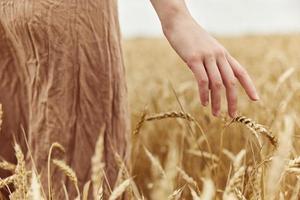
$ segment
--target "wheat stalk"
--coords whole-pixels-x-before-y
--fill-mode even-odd
[[[287,80],[289,79],[289,77],[293,75],[295,70],[295,68],[291,67],[293,68],[288,68],[278,79],[277,83],[274,90],[274,94],[277,94],[278,90],[283,83]]]
[[[174,191],[168,198],[168,200],[177,200],[181,199],[183,191],[185,186],[182,187]]]
[[[203,183],[203,187],[202,192],[200,198],[202,200],[213,200],[215,196],[215,186],[213,182],[210,178],[206,178],[202,179]]]
[[[109,200],[115,200],[123,194],[130,185],[131,183],[131,178],[127,179],[120,184],[119,186],[114,189],[109,198]]]
[[[195,186],[193,187],[197,187],[197,182],[190,176],[182,169],[178,167],[177,166],[177,170],[183,179],[189,184]]]
[[[295,129],[295,125],[292,117],[287,115],[284,119],[284,128],[282,132],[280,132],[279,139],[279,144],[277,150],[274,154],[270,167],[268,171],[267,180],[267,186],[266,190],[267,198],[272,200],[273,199],[277,196],[280,190],[280,184],[281,180],[286,168],[287,162],[286,162],[289,157],[293,147],[292,146],[293,143],[292,138]]]
[[[103,182],[103,173],[105,165],[103,162],[104,141],[104,138],[105,126],[102,126],[100,132],[95,148],[95,152],[93,156],[91,161],[92,165],[91,168],[91,176],[93,188],[93,193],[94,199],[97,199],[98,195],[103,196],[103,194],[97,194],[102,191],[99,189],[102,188]]]
[[[191,191],[191,195],[193,200],[201,200],[200,196],[199,196],[195,190],[193,188],[189,187],[190,191]]]
[[[0,189],[5,188],[3,187],[8,187],[8,185],[14,183],[17,177],[17,175],[13,175],[4,179],[0,179]]]
[[[158,159],[154,157],[150,151],[145,147],[144,146],[144,150],[147,156],[151,162],[155,169],[157,169],[158,172],[165,177],[166,177],[166,175],[163,169],[163,168],[160,163]]]
[[[86,182],[83,188],[82,196],[82,200],[88,200],[90,185],[91,185],[91,181],[87,181],[89,182]]]
[[[54,142],[50,147],[48,155],[47,165],[47,169],[48,183],[48,196],[49,200],[53,199],[52,198],[51,183],[51,163],[52,153],[54,149],[58,149],[63,152],[65,152],[65,150],[63,146],[57,142]]]
[[[62,184],[61,182],[63,191],[65,198],[65,200],[69,200],[69,197],[65,183],[62,181]]]
[[[209,159],[216,162],[219,162],[219,160],[218,156],[217,156],[214,154],[202,151],[196,150],[188,150],[187,152],[192,155],[194,155],[198,157],[205,158]]]

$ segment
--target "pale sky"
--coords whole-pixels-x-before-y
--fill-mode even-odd
[[[200,24],[210,32],[220,35],[233,35],[263,33],[281,33],[300,32],[300,0],[187,0],[188,5],[192,14]],[[124,36],[126,37],[145,36],[161,36],[161,28],[157,17],[151,5],[149,0],[119,0],[119,8],[121,28]]]

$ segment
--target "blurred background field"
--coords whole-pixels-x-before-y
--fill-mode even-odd
[[[298,192],[294,188],[297,183],[297,174],[290,174],[285,171],[288,160],[300,156],[299,142],[300,136],[300,104],[300,57],[299,50],[300,34],[291,34],[287,35],[274,35],[218,37],[219,41],[228,49],[230,53],[240,61],[249,72],[257,87],[261,98],[259,102],[250,102],[245,93],[239,88],[239,112],[270,129],[275,136],[280,138],[281,150],[276,151],[268,141],[264,139],[261,147],[251,132],[243,125],[233,124],[228,127],[223,127],[230,121],[226,116],[226,107],[223,103],[223,117],[217,118],[211,116],[210,109],[202,107],[199,100],[196,83],[191,72],[169,46],[166,40],[157,38],[133,38],[124,40],[124,50],[133,130],[140,119],[145,106],[147,115],[172,111],[184,111],[191,114],[199,123],[208,139],[210,150],[201,132],[193,123],[187,123],[181,119],[167,119],[154,122],[146,122],[142,127],[138,135],[134,135],[132,139],[132,159],[133,175],[138,186],[146,197],[152,199],[168,199],[178,189],[184,187],[182,195],[179,199],[191,199],[189,186],[200,194],[205,195],[210,192],[207,188],[202,188],[203,182],[209,185],[206,180],[212,180],[215,189],[213,198],[242,199],[237,197],[235,189],[239,190],[246,199],[271,199],[272,193],[276,194],[276,199],[299,199]],[[240,151],[240,158],[239,168],[246,167],[233,187],[229,181],[235,176],[234,161],[229,159],[227,150],[236,156]],[[155,166],[143,148],[147,148],[152,155],[159,160],[166,175],[160,176]],[[278,161],[266,162],[270,157],[279,158]],[[191,178],[189,183],[181,169]],[[191,180],[197,181],[197,186],[192,185]],[[209,154],[204,156],[200,153],[205,152]],[[217,161],[211,157],[216,156]],[[274,173],[280,175],[274,177]],[[285,149],[287,153],[282,153]],[[232,189],[232,193],[227,191]]]

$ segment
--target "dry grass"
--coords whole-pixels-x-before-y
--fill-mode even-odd
[[[281,199],[299,199],[300,178],[300,150],[299,146],[300,134],[300,82],[300,59],[298,47],[300,40],[300,34],[289,36],[269,36],[230,38],[219,39],[229,50],[249,71],[260,93],[261,99],[257,104],[250,102],[240,88],[239,95],[239,106],[241,115],[233,120],[225,116],[225,109],[221,118],[214,118],[210,113],[210,109],[201,107],[198,95],[197,87],[192,75],[182,62],[170,48],[165,41],[158,39],[138,39],[126,41],[124,47],[133,129],[132,138],[131,173],[119,156],[115,156],[121,169],[116,188],[111,187],[111,195],[109,199],[116,199],[126,193],[134,199],[191,199],[196,200],[225,199],[241,199],[258,200]],[[0,181],[0,188],[13,184],[17,190],[10,196],[14,199],[32,199],[45,198],[45,194],[40,191],[38,176],[35,172],[29,172],[25,170],[24,157],[16,144],[17,166],[1,160],[0,167],[13,172],[12,176]],[[103,137],[105,126],[100,132],[94,158],[91,158],[93,166],[91,181],[87,182],[84,190],[77,198],[87,199],[92,196],[96,199],[103,199],[103,189],[102,185],[105,179],[103,157]],[[53,159],[50,152],[48,171],[52,160],[74,184],[78,191],[76,173],[62,161]],[[58,144],[54,144],[52,148],[64,149]],[[51,194],[51,184],[57,184],[50,181],[49,191]],[[92,189],[94,193],[88,194]]]

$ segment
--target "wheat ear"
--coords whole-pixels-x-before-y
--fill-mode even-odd
[[[185,184],[184,186],[174,191],[168,198],[168,200],[178,200],[182,198],[182,194],[185,187]]]
[[[76,174],[65,162],[61,160],[54,159],[52,160],[55,165],[69,178],[74,185],[76,189],[78,196],[80,196],[80,193],[78,185],[78,180]]]
[[[277,147],[278,141],[276,137],[272,134],[270,130],[268,130],[262,125],[257,123],[253,120],[244,116],[238,116],[231,121],[233,122],[237,122],[243,124],[254,133],[255,136],[260,135],[265,136],[270,142],[273,146]]]
[[[144,111],[141,117],[139,122],[138,122],[134,131],[133,134],[135,134],[135,135],[139,133],[141,128],[144,123],[144,122],[149,121],[154,121],[166,119],[171,118],[179,118],[184,119],[190,121],[196,122],[196,121],[190,114],[182,112],[178,112],[174,111],[157,114],[152,115],[148,117],[147,116],[145,111]]]
[[[235,192],[234,190],[239,188],[241,186],[245,172],[245,167],[243,166],[236,171],[230,179],[225,189],[223,197],[224,199],[228,199],[228,197],[233,196],[235,196]]]
[[[30,200],[43,200],[41,193],[40,187],[41,188],[39,183],[38,180],[36,173],[35,173],[33,169],[32,172],[33,170],[32,175],[30,189],[29,195],[28,195]]]
[[[182,169],[179,167],[177,167],[177,170],[180,175],[183,179],[184,180],[189,184],[197,188],[197,182]]]
[[[10,184],[14,183],[17,177],[17,175],[13,175],[4,179],[0,179],[0,189],[1,189],[8,186]]]
[[[16,165],[13,164],[3,160],[3,161],[0,162],[0,168],[4,170],[7,170],[13,172],[15,171]]]
[[[26,199],[27,191],[27,173],[25,165],[24,155],[20,147],[16,142],[14,146],[15,152],[15,154],[17,159],[17,163],[15,171],[16,177],[14,184],[16,188],[14,196],[19,198]]]
[[[188,153],[195,156],[203,158],[206,158],[211,160],[215,162],[219,162],[220,161],[218,156],[217,156],[214,154],[207,152],[196,150],[188,150],[187,153]]]
[[[130,185],[131,183],[131,178],[127,179],[124,181],[117,187],[113,190],[109,198],[109,200],[115,200],[123,194]]]
[[[295,174],[300,175],[300,156],[296,158],[289,161],[288,165],[287,163],[286,171],[290,173],[294,173]]]

